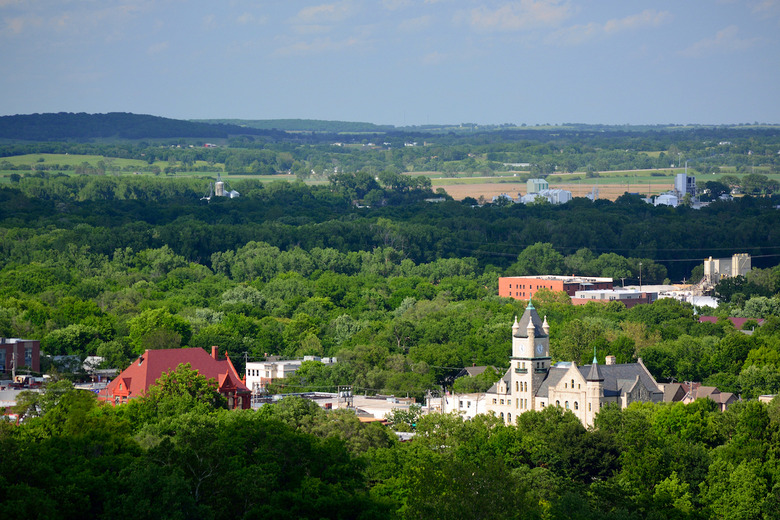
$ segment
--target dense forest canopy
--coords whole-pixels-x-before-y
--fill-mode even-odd
[[[690,278],[706,256],[749,252],[757,269],[746,278],[725,282],[717,288],[726,303],[716,312],[759,319],[775,316],[779,286],[776,264],[780,218],[770,199],[747,197],[698,210],[650,206],[628,197],[615,202],[578,199],[564,205],[471,205],[453,201],[427,203],[431,191],[423,185],[409,186],[391,177],[334,176],[329,185],[282,182],[235,181],[244,195],[237,199],[199,200],[198,181],[126,176],[48,176],[41,173],[0,191],[0,232],[2,236],[0,335],[41,339],[45,354],[103,355],[111,366],[122,366],[147,347],[220,345],[242,368],[244,359],[259,359],[268,354],[296,357],[310,354],[340,357],[344,363],[300,375],[309,388],[351,384],[372,392],[421,394],[448,385],[453,369],[473,363],[506,367],[509,324],[524,304],[496,297],[498,275],[577,274],[638,281],[641,261],[644,284]],[[771,391],[779,383],[765,374],[751,378],[750,369],[764,373],[774,367],[772,326],[761,327],[762,333],[747,338],[727,325],[698,324],[691,306],[667,301],[629,310],[608,306],[575,306],[553,294],[538,303],[554,325],[552,347],[555,359],[589,361],[594,345],[601,356],[614,354],[626,361],[642,357],[660,380],[717,380],[722,389],[752,395]],[[387,205],[369,208],[351,204],[356,192],[376,192]],[[738,350],[724,355],[722,350],[732,341],[738,341]],[[696,345],[697,364],[684,359]]]

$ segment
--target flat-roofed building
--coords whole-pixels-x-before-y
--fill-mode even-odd
[[[540,275],[536,276],[499,277],[499,297],[509,297],[520,300],[530,300],[539,289],[548,289],[554,291],[564,291],[570,296],[574,296],[577,290],[606,290],[613,289],[613,279],[605,277],[590,277],[547,275]]]
[[[10,373],[23,367],[34,372],[40,372],[40,342],[36,340],[0,337],[0,373]]]
[[[269,359],[263,362],[246,362],[245,373],[246,386],[249,387],[254,395],[265,393],[266,386],[274,381],[284,379],[295,373],[301,366],[302,362],[307,361],[317,361],[329,365],[338,362],[335,357],[331,358],[327,357],[323,358],[316,356],[307,356],[302,359],[288,360]]]
[[[641,304],[652,303],[658,299],[658,292],[612,289],[610,290],[586,290],[576,291],[571,300],[572,304],[577,305],[583,305],[589,302],[603,302],[618,301],[624,304],[628,308]]]

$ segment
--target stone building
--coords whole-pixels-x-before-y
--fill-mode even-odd
[[[549,347],[549,324],[540,317],[530,301],[520,320],[516,318],[512,328],[512,350],[509,369],[503,377],[486,392],[483,403],[485,411],[501,417],[508,424],[515,422],[518,415],[530,410],[540,410],[548,406],[558,406],[571,410],[585,426],[593,425],[595,416],[604,405],[614,403],[624,408],[634,401],[646,401],[659,402],[663,401],[663,391],[640,360],[636,363],[616,364],[614,356],[607,356],[605,365],[599,364],[595,357],[591,365],[578,366],[575,362],[562,362],[552,365]]]

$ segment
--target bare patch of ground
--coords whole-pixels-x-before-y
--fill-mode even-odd
[[[493,197],[506,193],[516,200],[519,194],[526,194],[526,183],[491,183],[444,185],[437,185],[434,180],[432,187],[434,191],[438,188],[442,188],[452,197],[457,200],[461,200],[466,197],[472,197],[478,200],[481,195],[489,203]],[[595,186],[598,191],[598,198],[613,200],[626,192],[639,193],[644,196],[648,194],[648,186],[621,184],[603,184]],[[595,185],[579,184],[556,184],[550,188],[562,189],[571,191],[573,197],[583,197],[591,193]],[[650,191],[655,195],[670,190],[674,184],[653,184]]]

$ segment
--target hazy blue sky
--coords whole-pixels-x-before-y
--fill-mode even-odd
[[[374,0],[313,1],[185,0],[0,0],[0,115],[42,112],[133,112],[177,118],[307,118],[373,122],[378,124],[481,123],[727,124],[760,122],[780,123],[780,0],[663,0],[651,1],[611,0]]]

